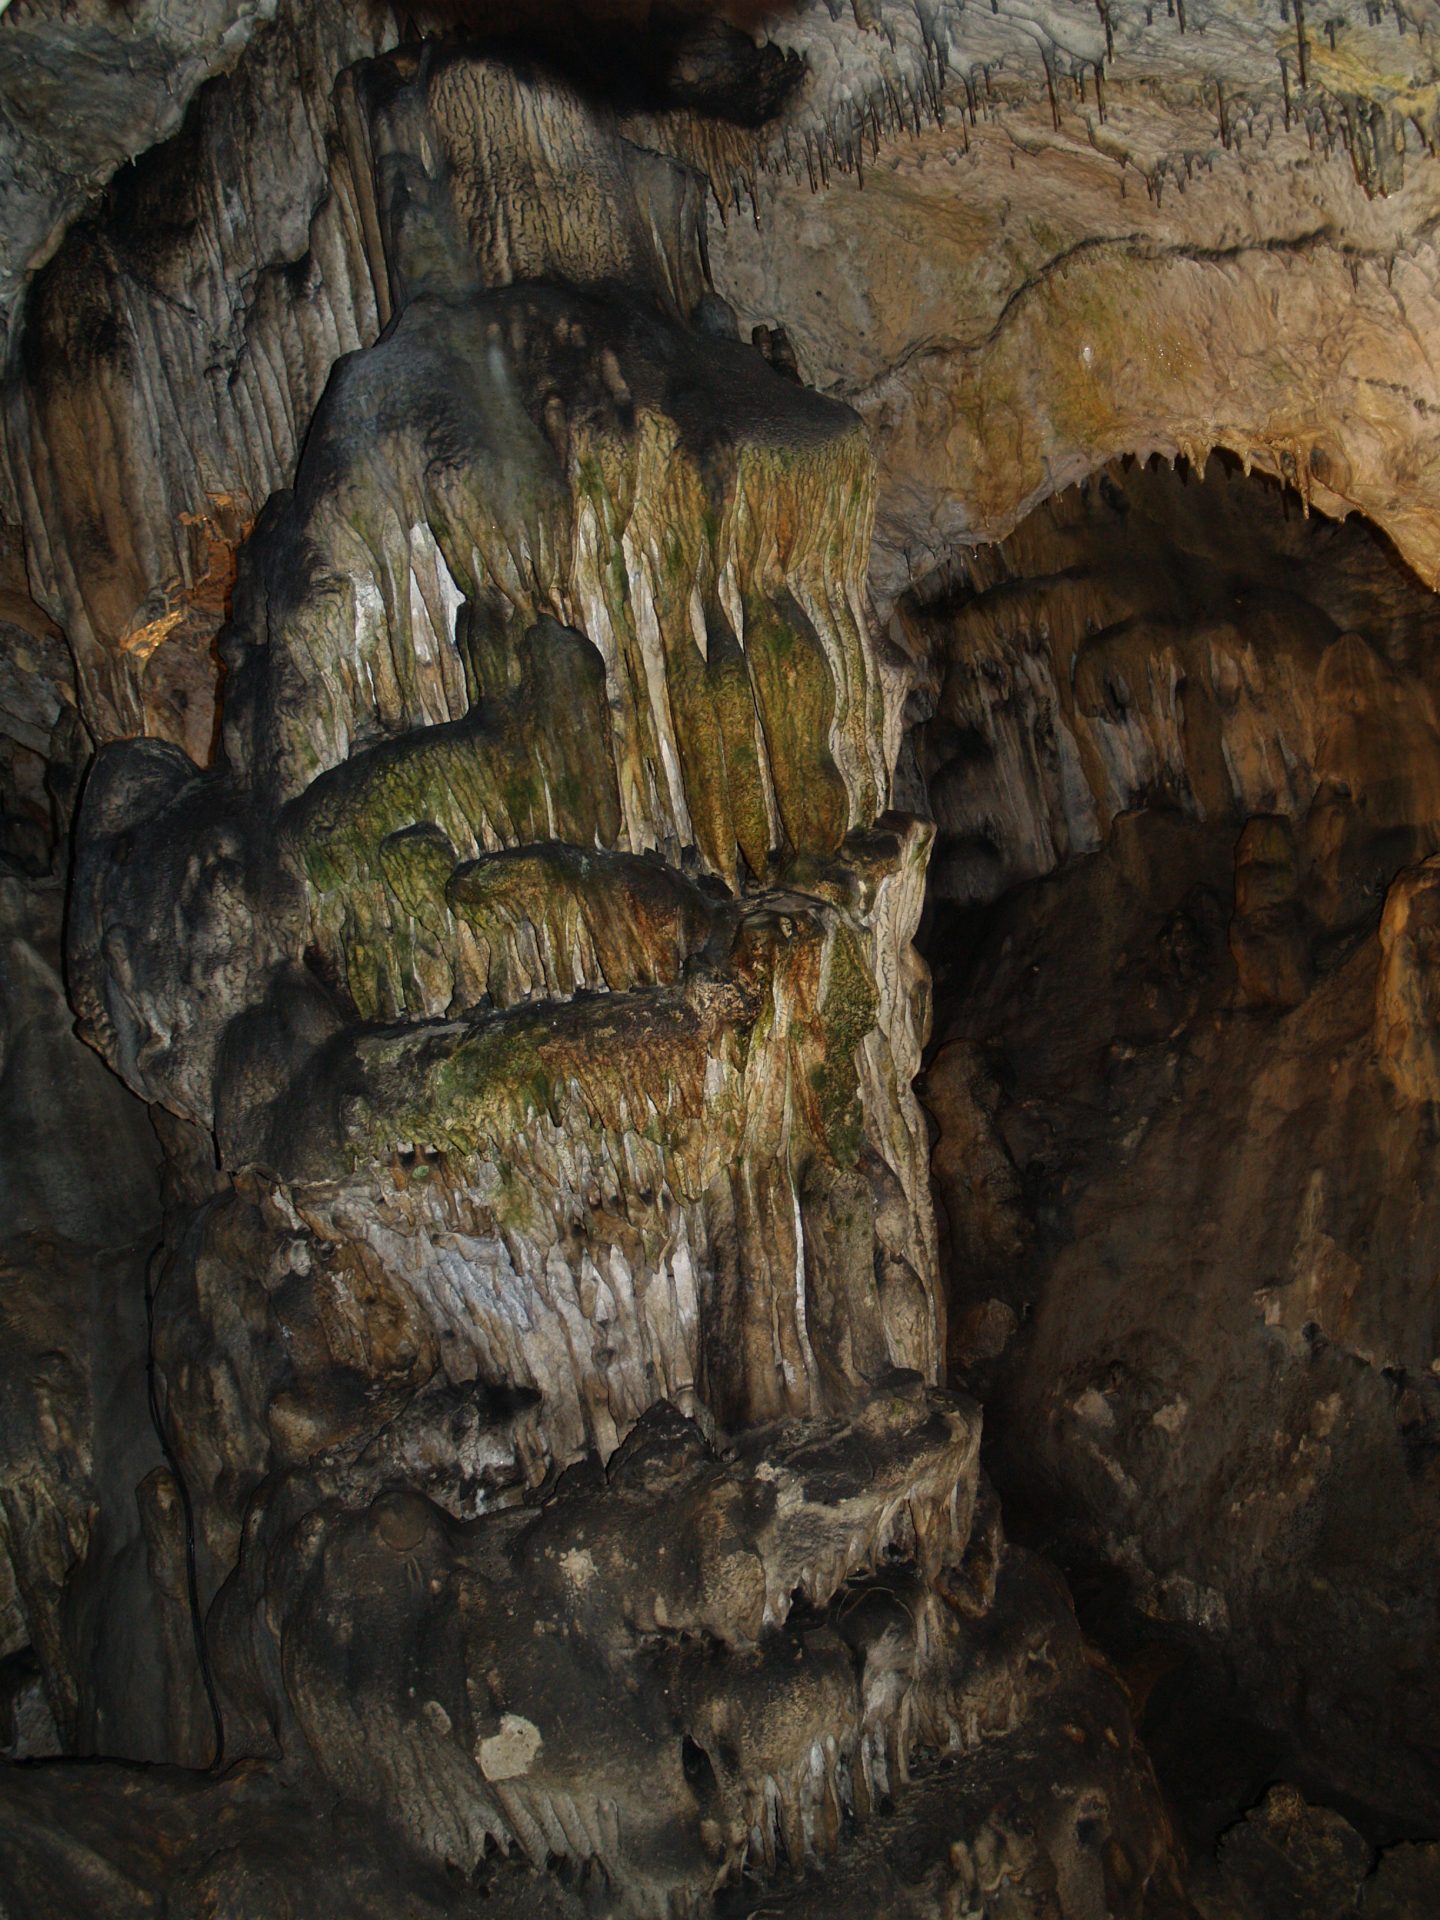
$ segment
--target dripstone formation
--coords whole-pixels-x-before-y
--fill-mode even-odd
[[[0,613],[0,1920],[430,1920],[441,1915],[918,1920],[1418,1920],[1438,1902],[1434,1259],[1440,689],[1435,530],[1434,24],[1342,3],[1326,23],[1249,4],[1077,15],[893,0],[789,8],[206,5],[182,33],[167,7],[16,2],[0,24],[0,318],[5,334]],[[1309,519],[1361,506],[1396,542]]]
[[[923,1121],[911,1090],[928,1021],[927,977],[913,951],[931,829],[887,807],[905,686],[876,643],[864,583],[874,472],[860,423],[724,333],[703,278],[694,184],[556,81],[464,52],[382,59],[355,90],[392,313],[383,338],[336,365],[294,471],[243,547],[223,655],[223,733],[207,769],[165,740],[118,741],[97,755],[77,817],[67,956],[80,1033],[195,1148],[147,1275],[166,1464],[152,1472],[155,1544],[172,1562],[156,1727],[108,1729],[119,1749],[204,1764],[212,1725],[197,1699],[175,1531],[186,1502],[207,1682],[229,1772],[212,1787],[143,1785],[165,1839],[94,1831],[93,1796],[128,1792],[105,1775],[16,1778],[3,1812],[15,1911],[147,1899],[146,1845],[175,1855],[178,1911],[266,1911],[275,1792],[361,1810],[427,1873],[504,1896],[522,1859],[538,1876],[514,1899],[561,1912],[582,1895],[624,1913],[697,1913],[718,1890],[828,1863],[928,1768],[1024,1733],[1067,1758],[1066,1815],[1020,1841],[1001,1811],[994,1836],[1021,1884],[1083,1886],[1087,1912],[1133,1911],[1172,1876],[1166,1827],[1115,1685],[1087,1669],[1063,1597],[1006,1550],[979,1476],[976,1408],[940,1386],[943,1339]],[[943,1815],[926,1842],[926,1912],[974,1895],[990,1868]],[[19,1577],[42,1586],[36,1528],[12,1534]],[[222,1868],[204,1854],[215,1819],[241,1830]]]

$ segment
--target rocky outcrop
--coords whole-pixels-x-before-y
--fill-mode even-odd
[[[1283,1911],[1299,1916],[1357,1915],[1372,1920],[1407,1920],[1428,1910],[1436,1899],[1440,1859],[1433,1845],[1399,1844],[1383,1849],[1372,1863],[1372,1850],[1347,1820],[1331,1810],[1309,1805],[1294,1786],[1276,1786],[1222,1840],[1215,1872],[1206,1874],[1198,1908],[1206,1920],[1247,1920]]]
[[[302,1899],[314,1915],[450,1912],[459,1887],[493,1912],[561,1919],[595,1910],[702,1912],[728,1857],[749,1859],[733,1898],[798,1915],[889,1910],[918,1917],[978,1911],[1010,1889],[1044,1915],[1181,1915],[1192,1912],[1171,1876],[1169,1839],[1116,1682],[1087,1664],[1064,1597],[1032,1558],[1008,1549],[961,1608],[926,1609],[899,1570],[857,1583],[830,1617],[812,1612],[750,1653],[713,1659],[700,1642],[612,1623],[633,1650],[598,1670],[561,1631],[538,1636],[521,1620],[504,1676],[432,1666],[429,1685],[461,1684],[449,1701],[403,1693],[362,1724],[353,1707],[355,1654],[332,1644],[299,1695],[334,1769],[365,1792],[383,1784],[387,1816],[420,1832],[427,1859],[356,1819],[352,1802],[253,1762],[214,1780],[195,1775],[115,1775],[57,1767],[0,1780],[1,1886],[18,1914],[85,1909],[139,1915],[162,1875],[172,1912],[198,1920],[219,1898],[258,1920],[280,1899]],[[458,1642],[515,1607],[481,1572],[475,1547],[392,1501],[347,1536],[302,1523],[298,1541],[326,1536],[366,1620],[347,1614],[353,1640],[421,1609],[448,1616],[447,1640]],[[499,1568],[509,1586],[518,1563],[595,1599],[605,1594],[607,1555],[634,1548],[603,1521],[609,1503],[677,1493],[699,1468],[712,1517],[724,1513],[714,1494],[737,1481],[703,1466],[704,1444],[673,1415],[642,1425],[608,1480],[562,1494],[546,1516],[518,1516]],[[942,1710],[961,1717],[950,1758],[913,1757],[923,1671],[958,1656]],[[598,1687],[610,1703],[604,1757],[596,1756],[572,1704]],[[299,1589],[324,1614],[326,1581],[313,1558]],[[318,1821],[335,1837],[338,1858],[318,1863],[312,1839]],[[489,1834],[500,1843],[463,1878],[455,1862],[479,1855]],[[540,1717],[499,1710],[498,1685]],[[695,1734],[679,1737],[662,1684]],[[313,1547],[281,1557],[292,1581]],[[1036,1817],[1036,1770],[1052,1783]],[[786,1505],[785,1473],[765,1498]],[[525,1859],[548,1859],[552,1871],[537,1877]],[[656,1888],[651,1903],[635,1906],[638,1886]],[[658,1684],[635,1691],[637,1670]]]
[[[379,13],[367,25],[362,10],[268,6],[260,24],[248,10],[230,46],[230,59],[254,26],[254,42],[232,76],[203,90],[177,135],[152,146],[158,128],[149,120],[142,155],[49,253],[30,288],[5,399],[9,516],[22,527],[31,588],[65,633],[74,656],[82,716],[98,740],[143,733],[178,743],[203,764],[213,756],[218,690],[213,644],[226,612],[238,544],[268,494],[288,478],[311,414],[337,356],[374,337],[380,318],[354,187],[330,98],[339,71],[388,42]],[[203,22],[193,20],[191,48],[203,46]]]
[[[1249,822],[1237,856],[1237,908],[1231,946],[1261,1000],[1270,995],[1263,952],[1307,890],[1306,912],[1334,935],[1366,914],[1399,865],[1428,853],[1440,821],[1436,709],[1427,638],[1429,598],[1365,533],[1306,522],[1282,496],[1216,460],[1178,481],[1159,468],[1116,468],[1052,500],[1013,541],[977,557],[961,576],[902,602],[891,624],[919,669],[910,712],[920,718],[909,778],[932,811],[938,832],[929,881],[935,899],[974,906],[1100,847],[1119,814],[1157,803],[1203,819]]]
[[[669,1406],[657,1406],[634,1427],[604,1473],[571,1472],[539,1513],[524,1506],[479,1527],[457,1528],[427,1499],[393,1488],[360,1507],[285,1485],[250,1523],[239,1581],[224,1594],[215,1623],[233,1737],[250,1747],[274,1738],[294,1763],[301,1740],[334,1787],[384,1811],[416,1849],[473,1872],[493,1847],[598,1870],[640,1907],[674,1911],[751,1864],[824,1858],[838,1847],[844,1822],[866,1817],[898,1785],[920,1744],[961,1744],[964,1712],[948,1690],[964,1671],[962,1625],[925,1587],[966,1553],[975,1483],[976,1426],[959,1407],[896,1395],[870,1403],[853,1423],[754,1434],[725,1462]],[[419,1699],[411,1671],[388,1658],[390,1645],[434,1646]],[[385,1621],[375,1660],[356,1670],[356,1637]]]
[[[160,1223],[156,1143],[144,1109],[75,1037],[59,974],[61,888],[8,874],[0,882],[0,1207],[6,1364],[0,1386],[0,1440],[6,1467],[0,1490],[0,1690],[12,1753],[68,1751],[158,1759],[174,1752],[164,1697],[185,1721],[192,1711],[193,1666],[175,1488],[157,1447],[146,1410],[145,1269]]]
[[[859,1382],[891,1362],[934,1376],[935,1347],[914,1254],[929,1236],[921,1127],[906,1087],[917,1059],[924,994],[904,946],[919,910],[926,834],[879,818],[898,693],[868,644],[860,573],[869,514],[866,456],[851,417],[777,379],[750,349],[710,347],[704,373],[691,340],[653,309],[576,293],[437,291],[411,259],[455,259],[477,285],[510,269],[460,248],[451,205],[466,195],[463,152],[430,227],[412,202],[395,278],[417,290],[383,343],[341,369],[315,423],[291,503],[276,502],[249,556],[232,629],[224,764],[202,775],[158,745],[109,748],[87,798],[76,881],[75,988],[90,1033],[138,1089],[206,1127],[222,1118],[222,1152],[345,1191],[319,1201],[331,1231],[370,1238],[378,1164],[438,1174],[389,1254],[425,1292],[441,1233],[498,1304],[516,1284],[555,1300],[554,1377],[538,1348],[522,1363],[497,1324],[489,1365],[544,1393],[562,1459],[585,1438],[608,1447],[655,1395],[708,1384],[717,1412],[752,1417],[817,1409],[820,1374]],[[668,1275],[668,1330],[639,1310],[635,1384],[598,1428],[579,1410],[590,1368],[567,1332],[595,1273],[625,1294],[657,1260]],[[622,207],[610,228],[582,219],[522,266],[634,278],[665,301],[684,276],[637,259]],[[433,136],[470,127],[477,89],[520,145],[533,96],[508,72],[453,61],[421,97],[462,102]],[[697,1348],[703,1273],[735,1260],[749,1320],[713,1334],[725,1368]],[[890,1353],[874,1291],[873,1215],[897,1298]],[[276,1021],[276,998],[304,961],[312,1012]],[[559,117],[566,139],[606,151],[573,102]],[[637,1088],[631,1048],[644,1047],[658,1077]],[[596,1224],[606,1204],[631,1217],[617,1239]]]
[[[989,12],[940,0],[794,9],[758,20],[749,5],[514,10],[500,3],[405,12],[286,4],[260,11],[209,6],[179,64],[156,8],[134,16],[130,33],[181,96],[210,62],[234,67],[198,94],[182,130],[121,173],[101,206],[39,249],[6,387],[7,517],[22,525],[35,592],[75,648],[86,722],[104,739],[143,730],[208,758],[215,726],[214,645],[239,541],[273,489],[285,485],[336,357],[372,341],[397,308],[398,232],[436,189],[389,104],[361,99],[363,62],[406,30],[430,29],[422,60],[464,33],[611,91],[641,187],[570,153],[553,104],[530,118],[566,181],[546,213],[464,236],[523,280],[565,226],[579,234],[586,200],[625,204],[630,256],[651,246],[649,192],[707,185],[730,219],[708,236],[709,269],[745,328],[864,418],[878,448],[878,535],[868,566],[882,603],[1107,458],[1137,451],[1200,455],[1219,445],[1298,485],[1326,512],[1366,511],[1434,578],[1432,372],[1423,349],[1432,303],[1436,78],[1432,42],[1407,10],[1337,0],[1320,28],[1234,0],[1187,15],[1105,7],[1083,22],[998,1]],[[29,186],[70,206],[98,151],[125,151],[134,127],[106,111],[76,120],[74,153]],[[17,81],[112,29],[71,5],[53,50],[42,49],[46,0],[22,43],[8,19]],[[452,209],[462,225],[533,190],[533,141],[493,193]],[[452,99],[441,117],[475,113],[471,158],[507,138],[490,102]]]
[[[1382,191],[1369,134],[1403,98],[1433,115],[1434,59],[1406,15],[1334,8],[1324,24],[1237,7],[1100,7],[1082,21],[996,3],[995,8],[886,8],[869,57],[817,7],[805,15],[816,121],[792,129],[752,180],[759,220],[733,219],[711,249],[717,282],[747,325],[783,323],[805,377],[857,407],[877,441],[880,498],[871,577],[883,605],[978,542],[1005,537],[1031,508],[1122,454],[1203,457],[1217,446],[1291,483],[1326,513],[1360,510],[1384,527],[1424,579],[1438,575],[1432,496],[1434,374],[1421,343],[1432,332],[1434,181],[1418,129],[1385,132]],[[1358,112],[1326,91],[1373,88],[1381,65],[1409,82]]]

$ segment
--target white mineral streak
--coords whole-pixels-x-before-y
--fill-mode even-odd
[[[650,579],[651,556],[639,550],[628,528],[621,542],[630,602],[649,704],[649,717],[659,746],[669,816],[673,824],[673,848],[694,844],[694,832],[689,816],[675,739],[675,726],[669,699],[666,662]]]

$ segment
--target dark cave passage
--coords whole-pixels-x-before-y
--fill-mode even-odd
[[[1147,1747],[1193,1847],[1205,1848],[1277,1779],[1343,1811],[1373,1845],[1435,1833],[1439,1821],[1436,1559],[1440,1410],[1433,1277],[1440,1263],[1433,991],[1422,983],[1440,871],[1424,863],[1440,843],[1440,626],[1433,600],[1367,525],[1304,518],[1295,496],[1213,460],[1205,475],[1129,463],[1047,503],[1016,534],[899,616],[905,644],[931,663],[930,710],[912,733],[913,769],[938,825],[921,946],[934,971],[936,1016],[921,1092],[931,1115],[953,1378],[985,1404],[985,1460],[1014,1536],[1056,1558],[1070,1580],[1083,1625],[1125,1676]]]

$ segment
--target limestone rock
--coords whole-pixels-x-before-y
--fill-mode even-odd
[[[157,1145],[144,1109],[75,1037],[59,973],[61,896],[57,884],[6,876],[0,882],[3,945],[0,951],[0,1214],[6,1359],[0,1382],[0,1658],[12,1672],[16,1691],[7,1690],[10,1752],[107,1751],[141,1759],[204,1757],[194,1732],[193,1655],[180,1566],[179,1515],[146,1409],[145,1270],[161,1222]]]
[[[1433,857],[1420,867],[1401,872],[1388,890],[1379,930],[1381,962],[1376,991],[1376,1041],[1385,1070],[1401,1099],[1428,1105],[1440,1098],[1440,1060],[1437,1056],[1437,1019],[1440,1009],[1434,998],[1435,889],[1440,882],[1440,863]]]
[[[703,1912],[723,1888],[838,1861],[857,1826],[884,1824],[911,1773],[1031,1728],[1055,1681],[1107,1722],[1075,1776],[1125,1800],[1126,1833],[1099,1881],[1063,1835],[1026,1854],[1080,1915],[1113,1870],[1133,1907],[1174,1868],[1152,1781],[1086,1673],[1065,1597],[1006,1557],[997,1509],[980,1491],[975,1411],[940,1386],[944,1337],[922,1119],[912,1090],[930,1010],[915,949],[931,826],[891,807],[907,680],[866,599],[874,466],[857,416],[802,385],[777,333],[759,350],[692,324],[706,282],[698,179],[554,71],[447,43],[377,57],[347,75],[311,250],[355,216],[376,303],[320,389],[289,373],[286,431],[252,452],[246,499],[294,464],[261,512],[227,506],[237,555],[218,735],[159,713],[140,656],[169,660],[173,694],[193,676],[205,622],[156,613],[143,646],[112,643],[153,494],[57,597],[70,609],[82,707],[103,739],[76,820],[68,967],[85,1039],[164,1120],[168,1208],[147,1279],[145,1349],[166,1465],[141,1490],[168,1642],[154,1702],[174,1759],[202,1758],[207,1695],[222,1778],[153,1780],[141,1792],[184,1901],[261,1902],[290,1843],[274,1787],[387,1824],[419,1913],[437,1873],[508,1898],[523,1858],[540,1908],[585,1888],[619,1914]],[[105,1883],[115,1911],[144,1898],[155,1855],[115,1817],[128,1783],[110,1774],[86,1817],[58,1773],[38,1798],[14,1797],[17,1912]],[[87,365],[65,393],[43,366],[82,264],[71,250],[42,289],[23,417],[84,421],[98,391]],[[268,113],[260,47],[189,146],[202,163],[244,89]],[[151,418],[119,354],[112,414],[143,434]],[[723,40],[695,86],[761,67]],[[389,1867],[361,1849],[354,1899],[382,1899]],[[204,1820],[234,1828],[233,1858],[197,1854]],[[32,495],[33,527],[76,501],[54,468],[55,497]],[[302,88],[303,157],[324,116]],[[944,1821],[903,1844],[951,1847]]]
[[[1272,1915],[1315,1916],[1385,1916],[1387,1920],[1417,1920],[1433,1906],[1440,1864],[1434,1846],[1403,1844],[1388,1846],[1372,1862],[1372,1848],[1339,1812],[1308,1803],[1296,1787],[1283,1783],[1271,1789],[1221,1841],[1217,1872],[1205,1875],[1198,1903],[1203,1920],[1268,1920]]]
[[[1373,1031],[1379,960],[1373,931],[1291,1011],[1235,1007],[1225,932],[1230,837],[1154,816],[1137,826],[1166,885],[1152,894],[1124,883],[1116,844],[1045,890],[1018,896],[975,964],[983,981],[929,1075],[942,1081],[983,1033],[1003,1090],[969,1154],[957,1143],[944,1191],[953,1214],[996,1159],[1012,1168],[1007,1201],[974,1266],[955,1268],[957,1338],[981,1306],[1001,1300],[1021,1327],[1003,1350],[961,1348],[986,1396],[1001,1492],[1069,1540],[1073,1567],[1115,1566],[1141,1636],[1170,1642],[1182,1664],[1204,1646],[1239,1674],[1260,1715],[1371,1804],[1430,1805],[1414,1647],[1425,1642],[1431,1582],[1419,1572],[1435,1490],[1423,1455],[1434,1410],[1429,1264],[1435,1224],[1428,1204],[1426,1107],[1397,1101]],[[1090,929],[1091,951],[1077,973],[1071,927]]]
[[[17,0],[0,26],[0,310],[11,312],[0,508],[0,1077],[6,1331],[0,1362],[0,1724],[12,1751],[119,1756],[0,1774],[0,1902],[8,1913],[344,1914],[793,1912],[1185,1918],[1181,1855],[1127,1706],[1164,1740],[1165,1659],[1223,1664],[1273,1736],[1396,1833],[1434,1817],[1433,1032],[1426,905],[1440,828],[1433,616],[1378,544],[1299,518],[1206,455],[1223,447],[1326,515],[1361,509],[1435,579],[1435,36],[1410,10],[1338,0],[1324,20],[1239,0],[1057,13],[1019,0],[598,8],[166,5]],[[1426,1897],[1431,1849],[1389,1850],[1279,1788],[1194,1875],[1196,1898],[1380,1913]],[[1154,1631],[1119,1680],[1086,1645],[1058,1577],[1009,1543],[958,1371],[984,1400],[1012,1524],[1065,1555],[1091,1621],[1097,1567]],[[937,960],[945,1023],[917,1103],[932,995],[917,936]],[[1190,493],[1145,466],[1151,451],[1186,461]]]

